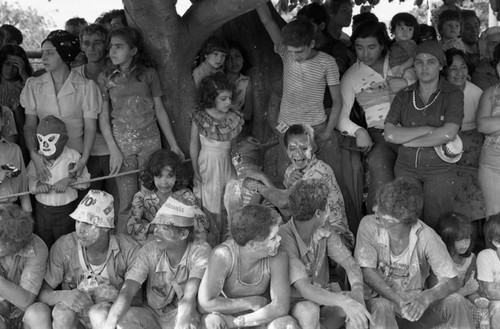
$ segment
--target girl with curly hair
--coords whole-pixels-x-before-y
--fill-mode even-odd
[[[215,245],[219,243],[220,235],[224,233],[221,214],[224,189],[227,183],[234,174],[234,169],[231,162],[230,152],[232,143],[241,132],[244,121],[242,114],[238,111],[232,109],[233,86],[223,73],[217,73],[203,79],[200,84],[199,91],[199,105],[198,110],[194,112],[192,122],[190,148],[190,153],[194,174],[194,183],[195,189],[201,191],[197,197],[201,197],[202,205],[210,220],[210,230],[212,241]]]
[[[206,217],[196,204],[197,201],[192,191],[186,188],[187,182],[181,162],[177,154],[171,151],[162,150],[158,150],[151,155],[146,163],[145,168],[141,173],[141,180],[142,184],[145,188],[137,192],[134,196],[132,202],[131,216],[127,224],[127,232],[141,244],[153,239],[154,225],[150,224],[153,219],[160,208],[171,195],[188,201],[196,207],[199,216]],[[204,231],[204,227],[196,227],[200,231]],[[202,222],[206,222],[205,218]]]

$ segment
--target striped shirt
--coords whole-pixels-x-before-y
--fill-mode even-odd
[[[308,124],[312,126],[319,125],[327,120],[327,116],[323,104],[324,95],[326,86],[331,86],[339,84],[339,71],[335,60],[332,56],[320,51],[312,58],[299,62],[294,60],[292,55],[286,48],[286,46],[279,46],[274,49],[282,58],[284,70],[283,75],[283,96],[281,102],[280,112],[278,121],[287,125],[298,124]]]

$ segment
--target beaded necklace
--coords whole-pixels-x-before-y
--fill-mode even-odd
[[[414,89],[413,94],[413,104],[414,108],[418,111],[422,111],[431,106],[436,100],[440,94],[441,92],[441,90],[439,90],[435,97],[434,97],[432,101],[423,107],[421,108],[417,107],[416,102],[416,92]]]

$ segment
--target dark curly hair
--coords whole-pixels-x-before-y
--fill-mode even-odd
[[[230,225],[230,232],[235,242],[240,246],[245,246],[250,240],[259,241],[263,241],[269,236],[272,226],[278,224],[280,221],[280,217],[277,212],[270,208],[259,204],[250,204],[235,212]]]
[[[439,216],[436,231],[441,237],[441,238],[445,244],[450,255],[454,255],[457,254],[454,245],[455,242],[464,239],[471,238],[472,232],[472,226],[470,220],[464,215],[460,213],[454,212],[448,212]],[[460,256],[466,257],[470,256],[472,252],[473,247],[473,243],[471,243],[467,251]]]
[[[161,149],[151,154],[145,165],[145,169],[141,171],[140,177],[144,187],[152,191],[158,190],[154,183],[154,177],[157,177],[161,175],[162,171],[166,166],[170,167],[176,177],[176,181],[172,190],[172,191],[176,191],[187,186],[187,180],[180,160],[177,154],[171,151]]]
[[[229,81],[225,74],[221,72],[216,73],[203,78],[198,89],[199,97],[199,109],[202,110],[213,108],[215,107],[215,101],[221,91],[227,90],[233,92],[234,86]]]
[[[29,213],[22,210],[19,206],[8,204],[0,206],[0,243],[4,249],[11,254],[16,252],[23,248],[30,240],[33,232],[33,221]]]
[[[298,16],[293,20],[282,28],[281,32],[283,45],[287,46],[296,47],[309,46],[314,38],[314,27],[311,21],[307,18]]]
[[[377,211],[395,218],[402,222],[412,224],[416,222],[422,212],[423,206],[423,193],[422,186],[416,179],[409,177],[399,177],[394,180],[381,186],[377,191],[375,201],[377,207]]]
[[[30,76],[33,74],[33,70],[26,53],[22,47],[15,45],[6,45],[1,48],[0,49],[0,68],[2,67],[4,63],[7,59],[9,55],[16,56],[20,57],[24,63],[24,66],[27,74]],[[18,75],[18,80],[21,81],[22,79],[20,75]],[[1,79],[1,74],[0,76],[0,81]]]
[[[317,210],[325,211],[328,203],[328,198],[330,191],[328,185],[323,181],[319,179],[306,179],[304,180],[300,180],[292,186],[289,198],[289,202],[293,219],[297,221],[309,221],[314,215]]]

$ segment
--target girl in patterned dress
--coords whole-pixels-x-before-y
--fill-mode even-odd
[[[230,153],[231,145],[241,131],[244,121],[242,114],[231,108],[232,104],[233,86],[223,73],[216,73],[205,78],[201,81],[199,89],[199,106],[193,114],[190,147],[190,153],[194,175],[195,194],[201,199],[203,208],[209,219],[209,243],[217,245],[224,231],[222,213],[223,208],[222,204],[224,189],[227,183],[235,173],[231,162]]]

